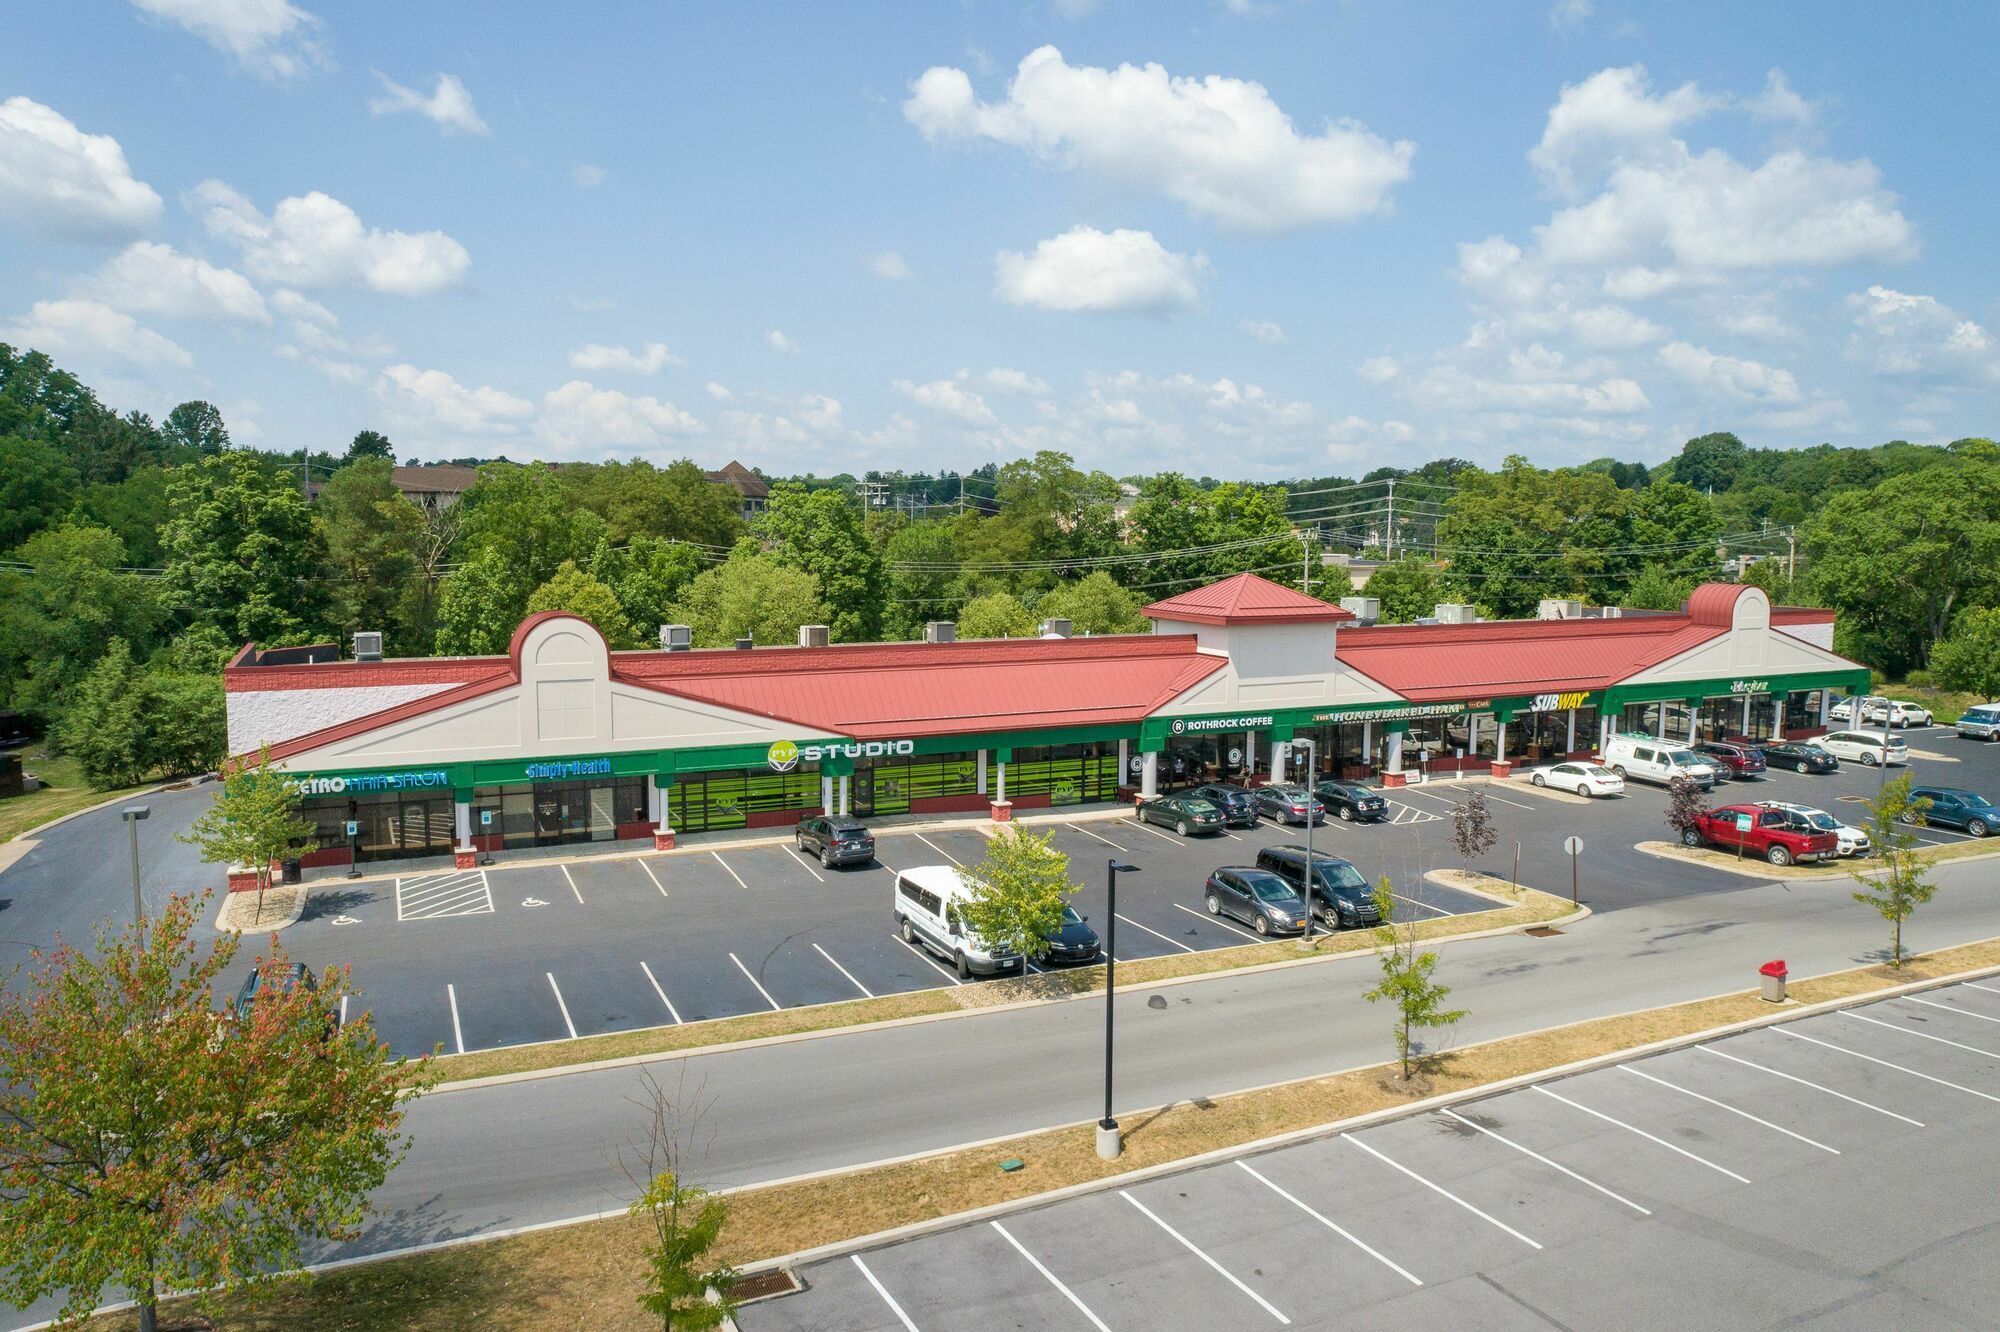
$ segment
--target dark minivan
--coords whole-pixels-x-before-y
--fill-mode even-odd
[[[1380,924],[1380,914],[1371,888],[1366,879],[1349,861],[1317,851],[1312,854],[1314,877],[1312,904],[1315,915],[1330,928],[1355,928]],[[1306,851],[1299,846],[1278,846],[1259,851],[1256,861],[1256,868],[1278,874],[1297,890],[1303,891],[1306,878]]]
[[[2000,828],[2000,811],[1983,796],[1969,790],[1948,787],[1918,786],[1909,791],[1911,800],[1926,799],[1931,802],[1925,814],[1925,823],[1961,829],[1974,838],[1983,838]]]
[[[815,854],[822,866],[830,868],[837,865],[866,864],[875,857],[875,840],[865,824],[851,817],[818,815],[801,818],[796,829],[797,848],[801,854]]]
[[[1218,868],[1209,875],[1205,885],[1204,904],[1211,915],[1229,915],[1248,923],[1261,935],[1298,933],[1304,929],[1304,903],[1288,882],[1277,874],[1264,870],[1235,867]]]

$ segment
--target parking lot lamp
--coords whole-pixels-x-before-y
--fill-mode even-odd
[[[1139,867],[1109,858],[1107,885],[1107,918],[1105,941],[1106,987],[1105,1024],[1104,1100],[1103,1114],[1097,1128],[1097,1152],[1102,1159],[1114,1159],[1120,1154],[1122,1144],[1120,1131],[1112,1112],[1113,1092],[1114,1007],[1115,977],[1116,885],[1119,872],[1137,872]]]
[[[149,805],[126,806],[121,811],[121,817],[127,824],[130,831],[130,841],[134,919],[135,930],[140,931],[143,939],[144,910],[140,880],[140,866],[138,844],[138,823],[149,817]]]

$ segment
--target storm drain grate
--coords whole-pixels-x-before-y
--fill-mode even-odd
[[[1530,936],[1540,938],[1552,937],[1562,935],[1563,931],[1557,928],[1546,926],[1534,926],[1523,931]]]
[[[802,1286],[789,1268],[777,1268],[741,1278],[732,1293],[737,1302],[743,1304],[769,1299],[798,1292]]]
[[[1860,795],[1840,795],[1835,797],[1836,801],[1852,803],[1865,803],[1867,798]]]

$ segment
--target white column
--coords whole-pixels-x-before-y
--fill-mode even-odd
[[[1271,746],[1270,779],[1273,784],[1283,784],[1286,779],[1286,747],[1284,743],[1274,740]]]
[[[988,790],[988,755],[986,749],[977,750],[976,792],[984,796]]]
[[[1577,709],[1571,708],[1568,713],[1567,724],[1566,754],[1576,752]]]
[[[1160,754],[1156,752],[1149,752],[1143,755],[1141,778],[1141,794],[1143,798],[1151,799],[1158,795],[1158,770]]]
[[[1478,757],[1479,750],[1480,714],[1468,714],[1467,723],[1468,738],[1467,745],[1467,757]]]
[[[1774,702],[1773,739],[1783,740],[1785,725],[1785,695],[1776,695]]]
[[[1657,738],[1664,740],[1667,734],[1667,703],[1664,699],[1656,703]]]
[[[1387,736],[1388,761],[1386,772],[1400,775],[1403,771],[1402,751],[1405,733],[1400,731],[1390,731]]]
[[[1818,690],[1819,698],[1817,725],[1822,728],[1826,728],[1829,723],[1829,716],[1832,693],[1831,689]]]
[[[1129,763],[1129,739],[1119,739],[1118,744],[1118,785],[1127,785],[1130,774]]]
[[[822,814],[831,815],[835,813],[834,778],[823,774],[820,779]]]
[[[1362,766],[1372,766],[1373,760],[1373,724],[1369,721],[1364,721],[1361,751]]]
[[[1247,784],[1249,780],[1256,773],[1256,750],[1254,742],[1254,732],[1246,731],[1243,736],[1243,746],[1244,762],[1243,781]]]
[[[649,797],[648,806],[649,818],[654,822],[657,833],[672,833],[669,817],[670,809],[668,788],[661,785],[658,776],[655,774],[648,777]]]
[[[468,851],[473,849],[471,839],[471,805],[469,801],[455,801],[455,825],[457,840],[457,850]]]
[[[838,795],[839,815],[844,816],[850,815],[851,776],[844,775],[838,779]]]
[[[1751,696],[1747,693],[1743,697],[1741,713],[1742,720],[1739,734],[1748,735],[1750,727]]]
[[[1600,715],[1600,736],[1598,744],[1598,751],[1600,755],[1610,744],[1615,732],[1615,721],[1608,715]]]
[[[1006,770],[1007,764],[1003,761],[998,761],[996,765],[995,803],[1006,803]],[[1151,770],[1149,766],[1149,778]]]
[[[1506,722],[1496,722],[1495,762],[1505,760],[1506,732]]]

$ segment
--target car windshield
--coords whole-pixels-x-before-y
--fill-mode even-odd
[[[1990,801],[1984,797],[1970,792],[1963,792],[1958,796],[1963,806],[1969,808],[1988,809],[1993,807]]]
[[[834,829],[834,838],[839,841],[859,841],[867,836],[867,830],[862,827],[840,827]]]
[[[1299,788],[1286,786],[1268,788],[1280,799],[1299,804],[1308,798],[1307,793]]]
[[[1609,769],[1601,766],[1592,766],[1584,769],[1589,775],[1601,779],[1617,779],[1617,774]]]
[[[1217,812],[1216,807],[1204,798],[1189,798],[1181,801],[1181,806],[1186,812],[1197,815],[1211,814]]]
[[[1686,766],[1707,766],[1704,755],[1682,751],[1674,751],[1671,755],[1671,761],[1677,765]]]
[[[1322,885],[1334,889],[1363,889],[1367,886],[1364,877],[1350,864],[1343,862],[1325,862],[1315,861],[1316,876]]]
[[[1297,893],[1283,880],[1271,875],[1259,875],[1254,877],[1246,876],[1246,883],[1256,897],[1261,900],[1276,903],[1297,900]]]
[[[1062,921],[1064,925],[1079,925],[1083,923],[1082,919],[1072,906],[1065,905],[1062,909]]]
[[[1821,811],[1804,816],[1814,828],[1824,831],[1835,831],[1842,825],[1831,815]]]

